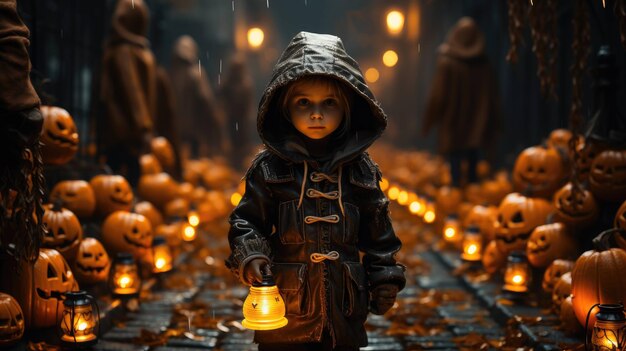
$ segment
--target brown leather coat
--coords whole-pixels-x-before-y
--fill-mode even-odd
[[[364,151],[382,132],[386,125],[386,117],[366,85],[355,61],[347,55],[339,37],[301,32],[291,42],[276,65],[273,76],[260,103],[257,128],[267,149],[256,158],[246,176],[246,192],[230,218],[231,227],[229,237],[232,253],[226,264],[240,277],[246,264],[253,258],[266,257],[271,261],[271,270],[286,304],[288,324],[279,330],[255,332],[255,341],[261,343],[299,343],[319,341],[324,329],[328,329],[335,345],[354,347],[367,345],[367,336],[363,325],[368,314],[369,292],[382,283],[397,284],[401,290],[405,285],[404,269],[393,258],[402,245],[392,229],[388,208],[389,202],[378,185],[382,177],[377,166]],[[342,143],[333,149],[333,158],[322,164],[311,158],[295,130],[281,114],[276,99],[282,87],[302,76],[320,73],[340,80],[354,91],[350,129]],[[316,260],[322,254],[328,254],[335,250],[339,257]]]

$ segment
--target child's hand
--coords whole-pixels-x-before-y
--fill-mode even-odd
[[[371,294],[372,294],[372,298],[370,302],[370,311],[375,314],[380,315],[385,313],[394,305],[397,293],[399,289],[397,285],[391,284],[382,284],[376,287],[375,287]]]
[[[262,270],[269,269],[265,267],[270,263],[266,259],[260,258],[255,258],[246,264],[244,268],[244,272],[243,276],[247,283],[251,285],[254,283],[262,283]]]

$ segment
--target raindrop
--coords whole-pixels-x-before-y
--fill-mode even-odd
[[[418,54],[421,53],[421,43],[418,43]]]
[[[232,0],[231,4],[232,2],[232,10],[234,13],[235,7],[235,2],[236,1]]]
[[[221,74],[218,74],[218,86],[221,85]]]
[[[235,128],[237,132],[239,130],[238,123],[237,121],[235,124]]]
[[[220,59],[219,64],[219,73],[222,73],[222,59]]]
[[[304,0],[305,6],[308,6],[307,1],[308,0]]]
[[[269,2],[269,0],[266,0],[266,5],[268,9],[270,7]]]
[[[198,63],[198,67],[199,75],[201,75],[201,62],[199,58]]]

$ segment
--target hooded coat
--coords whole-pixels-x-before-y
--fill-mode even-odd
[[[499,114],[499,100],[496,86],[489,63],[484,53],[485,45],[484,35],[470,17],[463,17],[449,32],[446,40],[439,48],[439,54],[436,71],[433,80],[421,131],[425,134],[435,125],[439,123],[438,138],[438,148],[441,153],[480,148],[492,144],[498,126]]]
[[[396,262],[394,256],[402,245],[392,229],[388,208],[389,202],[380,188],[381,172],[365,151],[386,127],[386,116],[365,83],[357,63],[346,52],[340,39],[335,36],[301,32],[292,40],[278,61],[260,102],[257,119],[257,130],[267,149],[258,155],[246,175],[246,191],[241,201],[231,214],[229,240],[232,252],[226,263],[241,279],[246,264],[252,259],[261,257],[270,259],[272,272],[286,306],[287,325],[275,331],[256,331],[255,341],[259,343],[303,343],[320,341],[324,329],[328,330],[334,346],[358,347],[368,345],[364,324],[367,316],[371,289],[381,284],[395,284],[401,289],[405,286],[404,267]],[[340,142],[332,148],[332,155],[326,162],[320,163],[309,155],[302,137],[282,114],[278,97],[282,89],[299,78],[307,75],[323,75],[340,81],[353,92],[350,128]],[[331,251],[339,254],[331,258]]]
[[[133,154],[138,154],[146,141],[146,137],[153,132],[153,120],[156,110],[157,83],[155,59],[149,47],[149,43],[146,37],[148,27],[149,11],[142,0],[119,0],[113,16],[111,34],[104,51],[101,85],[101,98],[104,108],[104,115],[102,123],[106,123],[106,127],[98,128],[101,132],[99,136],[102,144],[106,148],[110,146],[125,146]]]

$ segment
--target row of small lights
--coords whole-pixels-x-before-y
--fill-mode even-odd
[[[425,223],[432,223],[436,220],[436,215],[434,203],[430,199],[418,195],[414,192],[403,189],[399,186],[390,184],[390,183],[386,178],[382,178],[380,185],[382,191],[385,192],[390,201],[395,201],[400,205],[407,207],[411,213],[423,219]]]

